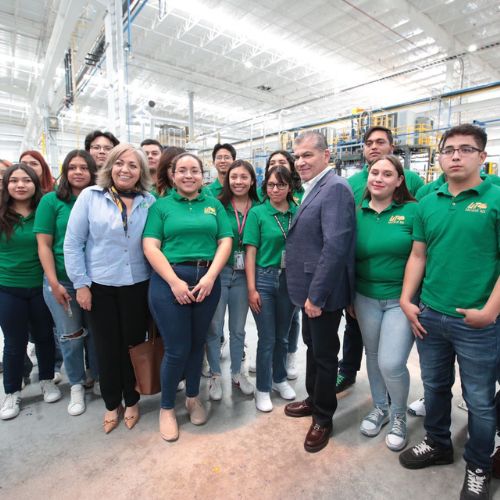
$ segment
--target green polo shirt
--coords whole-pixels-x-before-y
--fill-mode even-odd
[[[171,264],[195,260],[212,260],[216,254],[218,240],[225,237],[232,237],[233,233],[225,209],[219,200],[206,196],[202,193],[193,200],[189,200],[173,190],[169,196],[159,199],[149,210],[143,236],[157,239],[161,241],[161,250]]]
[[[242,251],[244,248],[242,243],[244,234],[245,234],[246,220],[241,237],[238,232],[238,224],[234,210],[234,209],[231,203],[229,203],[226,208],[226,212],[232,228],[233,234],[233,245],[231,255],[227,263],[228,266],[233,266],[234,262],[234,252],[238,251]],[[244,215],[238,211],[238,217],[240,225],[243,223]],[[258,201],[252,200],[251,208],[258,205]]]
[[[400,205],[393,203],[379,214],[369,207],[369,200],[364,199],[361,206],[357,211],[356,279],[356,291],[365,296],[379,300],[396,299],[400,297],[406,263],[412,247],[413,220],[418,206],[416,202],[410,202]]]
[[[47,234],[53,236],[53,243],[52,247],[55,261],[56,272],[58,280],[69,281],[65,268],[63,247],[66,230],[70,214],[76,200],[76,196],[71,196],[70,201],[66,202],[61,200],[57,197],[56,192],[51,192],[42,197],[36,212],[35,221],[33,232],[36,233]]]
[[[447,183],[443,184],[437,191],[428,195],[420,201],[414,223],[413,239],[425,243],[427,247],[427,260],[421,295],[422,302],[435,310],[447,315],[458,317],[463,317],[455,311],[456,307],[481,309],[487,301],[499,276],[500,240],[500,187],[496,186],[487,178],[481,184],[454,197],[449,192]]]
[[[206,187],[207,190],[211,193],[214,198],[218,198],[222,192],[223,187],[218,178],[216,178],[216,180],[207,186]]]
[[[443,172],[437,179],[433,181],[422,186],[416,193],[415,198],[419,201],[430,193],[438,190],[442,185],[446,183],[446,177]],[[496,185],[500,185],[500,177],[496,175],[482,173],[480,175],[482,180],[489,178],[492,183]]]
[[[352,189],[356,206],[360,206],[363,196],[367,184],[368,176],[368,165],[365,164],[362,170],[348,178],[347,180]],[[405,181],[410,193],[414,196],[424,183],[420,176],[417,173],[407,169],[404,169]]]
[[[290,204],[289,208],[285,213],[281,212],[273,207],[268,198],[264,203],[251,209],[248,215],[244,235],[243,244],[257,247],[256,265],[260,267],[280,267],[282,252],[285,248],[285,239],[282,231],[275,218],[275,215],[280,222],[285,234],[288,234],[289,225],[297,209],[294,204]]]
[[[9,240],[8,241],[4,232],[0,233],[0,285],[10,287],[33,288],[42,286],[43,270],[38,255],[37,241],[33,229],[35,218],[35,212],[26,217],[20,217]]]
[[[292,195],[294,203],[298,206],[300,205],[304,194],[304,190],[302,187],[300,190],[296,191],[295,190]],[[264,193],[261,185],[257,190],[257,195],[260,201],[263,202],[265,198]]]

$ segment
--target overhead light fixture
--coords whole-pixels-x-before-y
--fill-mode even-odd
[[[249,60],[248,60],[244,62],[244,66],[248,69],[252,68],[253,67],[253,63]]]
[[[477,49],[478,48],[476,44],[471,44],[470,46],[469,44],[468,51],[471,52],[475,52]]]

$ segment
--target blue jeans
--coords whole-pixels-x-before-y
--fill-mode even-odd
[[[235,270],[230,266],[225,266],[220,275],[221,287],[221,296],[214,315],[209,327],[207,339],[207,355],[212,374],[221,374],[220,361],[220,352],[221,340],[224,330],[224,323],[226,308],[228,309],[229,321],[229,332],[231,367],[231,374],[237,374],[240,372],[244,348],[245,334],[245,327],[248,310],[248,295],[246,277],[244,270]]]
[[[177,386],[183,376],[186,380],[186,397],[196,397],[199,392],[203,354],[208,329],[220,298],[221,287],[219,277],[215,282],[210,295],[201,302],[182,305],[177,303],[169,285],[158,274],[153,273],[150,281],[149,296],[150,309],[162,337],[165,350],[161,368],[161,409],[174,409]],[[174,270],[178,277],[187,282],[189,286],[194,286],[207,273],[207,268],[203,268],[194,266],[174,265]]]
[[[3,380],[5,393],[10,394],[21,390],[24,365],[24,359],[30,333],[34,342],[38,363],[40,380],[52,380],[54,376],[54,355],[55,349],[52,318],[43,298],[42,287],[32,288],[8,287],[0,286],[0,326],[4,335],[4,344],[3,363],[4,367]]]
[[[258,391],[265,392],[271,392],[272,382],[279,383],[285,381],[287,377],[286,364],[286,359],[288,351],[288,338],[292,317],[295,311],[295,306],[291,303],[288,293],[285,273],[280,269],[270,267],[266,268],[256,267],[256,289],[260,295],[261,301],[261,310],[259,314],[253,313],[258,332],[258,339],[256,365],[256,386]]]
[[[373,299],[357,293],[354,302],[356,314],[365,348],[367,369],[371,392],[374,405],[387,411],[389,407],[387,392],[391,395],[391,411],[393,415],[406,413],[410,381],[407,363],[414,339],[408,320],[399,305],[399,299],[383,300]]]
[[[293,315],[289,333],[288,344],[288,352],[289,354],[297,352],[298,348],[298,343],[300,331],[300,308],[296,308],[296,309]]]
[[[468,408],[468,428],[469,438],[465,446],[464,459],[469,465],[491,471],[491,455],[493,451],[496,424],[495,401],[495,389],[498,345],[500,334],[500,321],[481,329],[475,329],[466,325],[463,319],[445,315],[421,304],[420,322],[428,333],[423,340],[417,339],[426,410],[424,425],[427,435],[441,447],[446,448],[452,447],[450,430],[452,389],[454,381],[454,362],[457,357],[462,387],[462,393]]]
[[[56,340],[59,344],[70,385],[82,384],[86,379],[84,357],[84,348],[86,337],[90,340],[89,345],[89,359],[92,375],[94,379],[98,379],[97,365],[93,342],[88,325],[88,313],[79,307],[76,297],[76,292],[71,282],[67,281],[61,281],[60,284],[66,289],[72,300],[69,303],[72,313],[72,317],[69,317],[65,308],[57,302],[50,288],[46,277],[44,277],[43,288],[43,295],[46,303],[52,315],[55,325]],[[78,332],[83,332],[80,336],[73,338],[70,336]]]

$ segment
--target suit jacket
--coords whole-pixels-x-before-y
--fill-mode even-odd
[[[355,288],[355,262],[356,228],[355,205],[352,191],[346,180],[330,171],[317,183],[301,205],[291,225],[286,242],[286,275],[289,294],[294,305],[303,307],[307,298],[316,306],[328,311],[332,311],[343,308],[353,302]]]

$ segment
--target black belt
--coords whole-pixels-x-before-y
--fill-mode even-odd
[[[212,264],[212,260],[195,260],[193,261],[185,261],[176,263],[173,265],[180,265],[191,266],[208,268]]]

